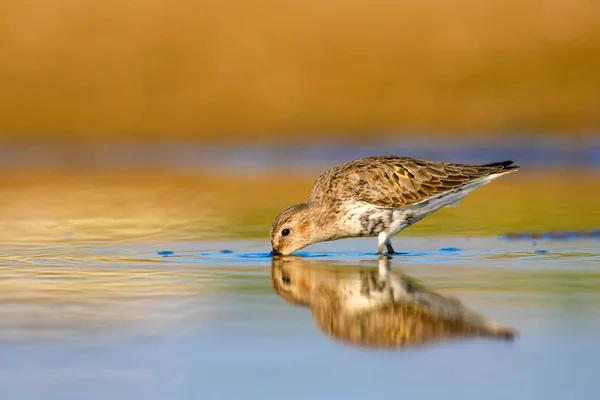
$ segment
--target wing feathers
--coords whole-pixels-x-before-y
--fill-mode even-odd
[[[490,175],[505,173],[517,170],[519,166],[512,166],[510,161],[480,165],[457,164],[434,162],[404,157],[385,156],[365,158],[339,165],[328,171],[317,179],[309,199],[316,200],[326,197],[331,197],[334,192],[336,197],[366,202],[381,207],[391,207],[396,208],[416,204],[430,198],[459,189],[463,186]]]

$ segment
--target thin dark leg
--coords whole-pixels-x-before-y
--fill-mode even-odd
[[[389,240],[385,242],[385,245],[387,249],[389,255],[393,255],[396,254],[396,253],[393,248],[391,243]]]

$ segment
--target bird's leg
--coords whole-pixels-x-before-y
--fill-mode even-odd
[[[388,254],[393,254],[394,252],[392,247],[391,246],[388,235],[384,232],[380,232],[378,236],[378,254],[383,254],[384,248],[384,247],[388,249]]]
[[[391,242],[388,237],[385,243],[386,249],[387,247],[388,254],[391,255],[395,254],[395,252],[392,246]]]

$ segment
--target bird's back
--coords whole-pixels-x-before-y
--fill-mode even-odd
[[[481,165],[459,164],[428,161],[420,159],[398,156],[377,156],[354,160],[338,165],[325,172],[314,182],[309,201],[338,200],[350,200],[364,202],[377,207],[395,208],[412,205],[437,196],[454,191],[463,186],[468,185],[484,178],[515,171],[519,168],[510,161]]]

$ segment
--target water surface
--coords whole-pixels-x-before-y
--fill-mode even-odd
[[[132,398],[307,398],[357,398],[401,395],[422,398],[594,398],[599,392],[594,376],[600,351],[600,242],[594,239],[562,241],[510,241],[493,238],[412,237],[396,242],[405,253],[391,259],[391,270],[402,272],[427,288],[445,296],[455,296],[469,308],[519,332],[514,342],[479,338],[434,342],[418,347],[377,350],[347,344],[321,332],[307,307],[291,305],[273,291],[270,278],[272,261],[267,241],[120,243],[68,243],[3,246],[0,258],[0,346],[3,356],[0,397],[25,399]],[[315,271],[351,272],[378,269],[373,240],[361,239],[315,245],[300,253],[299,259]]]

